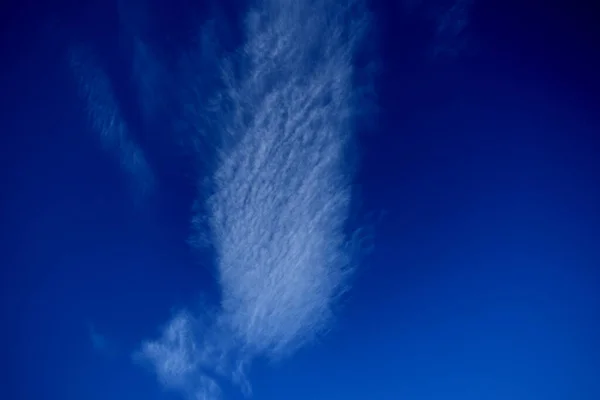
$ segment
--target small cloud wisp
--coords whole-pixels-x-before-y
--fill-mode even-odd
[[[79,95],[85,100],[88,117],[93,130],[99,135],[102,145],[109,151],[116,154],[121,166],[126,172],[136,188],[141,193],[147,193],[154,185],[154,175],[142,149],[131,137],[116,100],[110,80],[104,71],[97,65],[90,50],[82,47],[77,47],[70,50],[69,61],[72,72],[77,80]]]

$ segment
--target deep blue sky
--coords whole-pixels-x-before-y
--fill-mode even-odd
[[[425,59],[422,52],[431,41],[423,21],[411,19],[395,1],[374,1],[379,33],[380,74],[376,82],[379,110],[372,132],[360,134],[360,169],[356,182],[360,186],[363,220],[374,221],[373,251],[366,257],[329,336],[276,366],[257,364],[251,374],[256,399],[352,399],[463,400],[600,399],[600,211],[599,159],[600,149],[600,93],[596,73],[599,69],[591,11],[575,6],[548,7],[547,2],[478,1],[470,14],[469,49],[454,58]],[[112,47],[120,45],[114,6],[93,4],[73,5],[27,2],[3,9],[0,138],[0,293],[2,360],[0,399],[164,399],[177,397],[162,390],[149,372],[131,363],[130,352],[167,320],[171,309],[192,304],[204,289],[212,296],[215,290],[208,263],[203,266],[188,248],[190,190],[178,176],[181,166],[168,166],[158,143],[149,143],[166,182],[160,193],[141,205],[135,201],[115,162],[100,148],[90,132],[61,54],[70,39],[92,40],[119,81],[119,59],[108,59]],[[175,23],[189,5],[177,0],[159,31],[172,31],[175,43],[185,28]],[[105,339],[106,349],[94,348],[92,330]],[[128,104],[128,88],[122,88],[121,98]]]

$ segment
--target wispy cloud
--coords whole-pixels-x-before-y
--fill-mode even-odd
[[[346,279],[353,268],[348,239],[344,231],[351,201],[351,166],[346,157],[353,138],[353,50],[368,23],[360,2],[340,2],[332,0],[263,0],[249,12],[246,21],[246,41],[240,58],[225,64],[223,78],[225,88],[220,94],[222,137],[217,164],[211,180],[212,193],[200,191],[199,198],[205,200],[205,212],[194,217],[195,235],[191,243],[201,247],[207,234],[217,256],[216,262],[222,298],[220,308],[200,323],[197,314],[181,312],[164,328],[161,338],[144,343],[138,356],[152,364],[160,381],[165,385],[201,399],[219,398],[218,382],[222,379],[234,382],[247,394],[251,392],[245,373],[253,358],[260,355],[275,358],[287,355],[314,338],[328,326],[336,298],[346,289]],[[242,73],[234,73],[230,65],[244,66]]]
[[[98,65],[91,51],[84,47],[73,47],[69,55],[70,67],[77,81],[80,96],[84,99],[89,119],[93,130],[99,135],[102,145],[109,151],[115,154],[124,170],[125,170],[140,193],[145,193],[153,187],[154,183],[153,174],[143,151],[137,143],[132,139],[115,98],[110,80],[106,74]]]
[[[181,313],[174,317],[174,318],[164,330],[161,339],[158,341],[145,343],[142,348],[142,353],[138,355],[145,358],[155,366],[157,375],[159,379],[165,386],[182,389],[187,386],[187,381],[191,374],[194,374],[200,360],[199,353],[199,349],[196,342],[196,335],[193,320],[187,313]]]

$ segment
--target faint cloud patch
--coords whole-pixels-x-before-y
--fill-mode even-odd
[[[439,9],[434,18],[436,24],[435,41],[433,48],[433,57],[446,56],[455,57],[466,50],[469,44],[468,38],[465,34],[466,27],[468,27],[473,0],[458,0],[450,6]]]
[[[99,333],[93,325],[89,323],[88,328],[88,334],[90,342],[94,350],[104,355],[112,355],[114,349],[105,335]]]
[[[429,49],[428,53],[431,58],[448,57],[454,58],[469,50],[472,45],[472,40],[466,32],[470,22],[474,0],[404,0],[404,8],[408,13],[420,15],[433,24],[434,28],[433,37],[433,43]]]

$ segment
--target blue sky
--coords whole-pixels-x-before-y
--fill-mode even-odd
[[[202,99],[223,89],[215,75],[224,53],[242,44],[244,8],[234,2],[198,7],[184,1],[107,4],[14,6],[3,34],[2,99],[0,247],[3,362],[2,399],[174,399],[198,396],[214,377],[225,399],[240,399],[247,379],[255,399],[535,399],[599,399],[600,350],[599,250],[598,130],[590,18],[573,10],[542,10],[535,4],[462,3],[464,14],[445,2],[422,2],[412,9],[384,0],[371,2],[374,32],[360,47],[359,80],[334,89],[349,96],[321,102],[326,118],[313,121],[334,138],[311,149],[290,147],[299,167],[289,173],[269,157],[257,166],[267,140],[248,129],[239,138],[222,111],[207,111],[205,102],[189,96],[199,92]],[[376,108],[367,95],[359,104],[367,119],[354,121],[357,147],[350,210],[344,214],[342,168],[333,161],[321,170],[309,163],[337,153],[344,113],[359,84],[377,94]],[[367,254],[361,254],[355,271],[348,281],[338,280],[339,266],[323,262],[345,254],[331,240],[339,231],[332,222],[339,212],[347,216],[347,229],[365,228]],[[215,247],[195,248],[194,234],[206,234],[207,224],[192,224],[194,201],[207,202],[207,191],[196,189],[206,176],[216,196],[195,216],[234,215],[211,227],[224,232]],[[266,86],[319,66],[334,65],[340,81],[351,64],[334,50],[330,59],[297,56],[298,67],[260,81]],[[184,309],[194,332],[175,351],[151,352],[146,345],[170,346],[160,335]],[[312,183],[285,197],[291,187],[273,184],[259,202],[243,182],[285,182],[281,176]],[[317,23],[316,47],[340,50],[357,31],[351,28],[340,39]],[[243,279],[235,257],[296,279],[268,280],[260,268]],[[220,135],[230,128],[252,153],[248,160],[229,148]],[[260,212],[275,194],[280,192],[285,206],[274,219]],[[262,91],[250,92],[240,79],[232,87],[258,105],[266,97]],[[460,26],[463,15],[469,17],[462,31],[439,30],[444,15]],[[160,368],[184,353],[198,358],[197,365],[180,361],[176,370]],[[71,66],[75,54],[94,90],[81,90],[81,71]],[[266,245],[254,235],[255,227],[280,235]],[[275,115],[279,108],[256,108],[249,120]],[[291,116],[295,110],[283,95],[275,103]],[[238,207],[231,194],[246,191],[249,201]],[[104,77],[112,93],[99,91],[98,76]],[[290,28],[277,32],[311,40]],[[349,290],[336,299],[336,282]],[[210,49],[207,38],[219,37],[220,45]],[[241,364],[247,366],[243,380],[234,371]],[[312,202],[330,213],[313,213]],[[106,114],[124,126],[104,123]],[[300,238],[285,234],[289,232],[312,232]],[[217,148],[226,154],[225,161],[215,158]],[[206,131],[194,141],[189,131]],[[103,111],[88,117],[85,107]],[[371,82],[367,66],[377,66]],[[314,120],[304,108],[301,120]],[[277,346],[291,354],[276,353]]]

